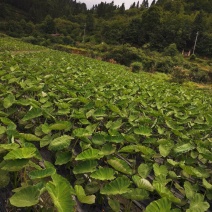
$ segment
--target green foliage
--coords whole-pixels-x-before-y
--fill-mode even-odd
[[[86,196],[85,192],[82,186],[78,185],[77,185],[73,188],[75,189],[76,195],[78,199],[81,203],[91,204],[95,203],[95,195]]]
[[[162,198],[153,202],[148,205],[145,211],[147,212],[156,211],[154,212],[159,212],[163,211],[166,212],[170,212],[171,210],[171,202],[166,198]]]
[[[75,194],[75,192],[68,181],[60,175],[55,174],[53,175],[52,176],[52,181],[50,181],[46,184],[46,188],[53,201],[54,204],[59,212],[72,211],[74,211],[74,208],[75,202],[72,200],[71,195]]]
[[[29,207],[35,205],[39,202],[40,191],[39,190],[36,186],[28,186],[23,188],[22,188],[15,193],[10,199],[10,203],[15,206],[18,207]]]
[[[179,211],[174,208],[180,207],[182,211],[207,210],[210,201],[211,183],[210,165],[212,160],[210,152],[211,148],[212,100],[210,92],[186,87],[163,80],[160,76],[141,72],[137,74],[127,71],[125,67],[79,56],[56,51],[32,48],[32,52],[15,54],[8,52],[0,55],[0,183],[0,187],[15,192],[10,201],[11,210],[18,210],[15,206],[20,207],[30,207],[29,210],[47,208],[60,211],[74,211],[78,209],[74,201],[76,197],[84,209],[88,209],[98,204],[110,206],[112,210],[117,211],[121,208],[137,209],[137,205],[130,205],[131,201],[143,206],[143,199],[149,203],[145,210]],[[17,43],[17,49],[29,51],[30,45]],[[143,68],[147,68],[144,55],[139,53]],[[146,56],[148,63],[155,62],[150,56]],[[174,63],[179,56],[171,58]],[[156,68],[158,64],[151,66]]]
[[[172,44],[171,44],[167,47],[164,49],[164,54],[165,56],[169,56],[173,57],[178,55],[179,53],[177,49],[177,47],[175,43],[174,43]]]
[[[133,62],[133,64],[132,62],[130,66],[132,71],[133,72],[137,72],[141,71],[143,67],[142,63],[138,62]]]
[[[91,177],[95,179],[102,180],[113,180],[115,178],[114,173],[115,175],[115,171],[113,169],[109,168],[101,168],[91,174]]]
[[[190,57],[190,60],[194,61],[196,59],[196,55],[194,54],[193,53]]]
[[[110,184],[106,184],[100,191],[101,194],[112,195],[123,194],[128,192],[129,191],[128,187],[129,187],[131,183],[129,179],[126,177],[119,177],[117,178],[109,183]]]

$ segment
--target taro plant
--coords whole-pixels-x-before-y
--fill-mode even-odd
[[[133,74],[123,67],[56,51],[49,51],[47,56],[46,52],[13,55],[9,53],[0,55],[0,188],[6,188],[11,191],[6,196],[4,207],[14,210],[18,208],[28,208],[33,211],[47,210],[68,211],[75,211],[84,208],[88,211],[96,207],[106,211],[110,210],[117,211],[123,210],[158,211],[208,211],[210,206],[212,185],[210,164],[212,160],[211,155],[212,127],[212,102],[211,93],[188,88],[172,83],[160,80],[145,73]]]

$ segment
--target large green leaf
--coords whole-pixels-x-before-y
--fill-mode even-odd
[[[71,126],[71,122],[67,121],[60,121],[58,122],[57,122],[49,126],[50,129],[53,130],[62,130],[69,131],[72,125]]]
[[[50,126],[46,123],[44,124],[42,124],[41,127],[43,133],[48,134],[52,131],[51,130]]]
[[[170,140],[165,140],[165,139],[161,141],[160,139],[159,151],[160,153],[163,157],[167,157],[169,154],[171,150],[174,146],[174,142]]]
[[[0,135],[4,134],[6,131],[6,127],[0,125]]]
[[[180,130],[178,131],[185,129],[183,127],[178,125],[177,123],[170,119],[166,119],[165,122],[167,126],[171,129],[176,130]]]
[[[137,151],[139,151],[143,153],[143,155],[147,156],[148,157],[153,157],[156,153],[152,148],[142,145],[137,145]]]
[[[97,149],[90,148],[90,149],[84,151],[78,155],[77,156],[75,159],[76,160],[89,160],[100,159],[102,156],[103,158],[103,156],[99,150]]]
[[[119,134],[120,135],[108,135],[107,138],[108,141],[114,143],[123,143],[124,141],[124,140],[123,136]]]
[[[118,129],[122,126],[123,122],[122,124],[122,119],[118,119],[117,121],[111,123],[109,127],[111,129],[117,130]]]
[[[151,136],[152,132],[152,129],[146,126],[142,126],[140,127],[135,129],[134,132],[135,134],[142,135],[147,137]]]
[[[149,193],[148,191],[144,189],[137,188],[135,189],[130,189],[127,193],[123,194],[124,197],[128,199],[140,201],[146,199],[150,198],[149,197]]]
[[[97,181],[91,180],[90,182],[86,184],[85,189],[86,194],[93,194],[99,191],[99,190],[101,186],[101,184]]]
[[[182,164],[180,166],[183,170],[183,171],[189,175],[192,175],[197,177],[198,178],[208,178],[210,175],[208,171],[209,170],[203,169],[205,168],[197,167],[195,168],[191,166],[187,166]]]
[[[204,177],[202,181],[204,187],[209,190],[212,190],[212,184],[210,184]]]
[[[123,194],[129,191],[129,190],[128,186],[129,187],[131,183],[129,179],[126,177],[119,177],[117,178],[111,182],[105,185],[100,191],[101,194],[112,195]]]
[[[33,157],[37,155],[36,154],[37,149],[33,147],[23,147],[25,148],[21,148],[15,149],[11,151],[5,156],[4,155],[4,160],[8,160],[23,159],[28,159]]]
[[[55,151],[63,150],[64,149],[68,148],[70,144],[72,139],[73,139],[72,137],[67,135],[63,135],[63,136],[57,138],[51,141],[50,146],[49,144],[49,149]]]
[[[74,174],[79,174],[93,172],[96,170],[96,166],[98,165],[97,161],[93,160],[86,160],[88,161],[83,161],[74,166],[74,169],[73,170]]]
[[[129,145],[125,146],[119,150],[119,152],[123,152],[132,153],[136,151],[137,145]]]
[[[73,131],[73,136],[75,137],[79,137],[79,138],[83,137],[87,137],[92,135],[93,134],[86,129],[82,128],[78,128],[74,130]]]
[[[115,178],[114,173],[115,175],[115,171],[113,169],[109,168],[101,168],[91,174],[90,177],[94,178],[95,179],[104,181],[105,180],[113,180]]]
[[[154,187],[157,192],[158,192],[161,197],[165,197],[169,199],[171,201],[176,203],[180,203],[181,201],[181,200],[174,196],[174,194],[165,186],[163,185],[165,184],[159,183],[154,183]]]
[[[208,210],[210,206],[208,202],[204,201],[204,196],[201,194],[198,193],[194,194],[194,195],[190,202],[190,208],[185,211],[188,212],[204,212],[208,211]]]
[[[178,166],[179,164],[179,162],[177,162],[171,159],[167,159],[167,162],[173,166]]]
[[[157,163],[154,163],[153,165],[153,169],[156,177],[157,176],[162,175],[167,176],[168,172],[167,167],[164,165],[159,166]]]
[[[212,156],[211,151],[205,148],[201,147],[197,147],[198,152],[206,159],[212,161]]]
[[[4,108],[8,108],[12,106],[15,102],[16,101],[14,95],[10,94],[5,98],[4,97],[3,104]]]
[[[185,143],[185,144],[178,145],[178,146],[174,148],[174,152],[177,153],[185,153],[194,149],[195,148],[194,145],[193,145],[189,143]]]
[[[46,184],[46,188],[53,201],[54,204],[59,212],[65,212],[69,211],[70,212],[75,211],[74,207],[75,203],[72,199],[72,195],[76,193],[75,192],[73,188],[72,188],[70,184],[66,179],[61,176],[57,174],[52,175],[52,181],[51,181]]]
[[[27,141],[39,141],[42,140],[38,137],[32,134],[20,133],[20,137],[25,139]]]
[[[151,170],[151,169],[150,165],[144,163],[142,164],[138,167],[138,174],[141,176],[139,177],[146,178],[148,176]]]
[[[0,117],[1,122],[6,125],[7,125],[9,129],[9,126],[13,128],[16,127],[15,123],[13,121],[6,117]]]
[[[101,150],[102,153],[106,156],[106,155],[110,155],[114,153],[116,150],[116,146],[110,143],[106,143],[105,146],[104,144]]]
[[[109,199],[108,202],[109,205],[114,212],[119,212],[120,210],[120,202],[117,200],[113,199]]]
[[[101,134],[97,134],[93,135],[92,139],[92,143],[94,143],[96,145],[103,145],[106,141],[105,136]]]
[[[39,202],[40,193],[39,189],[35,186],[28,186],[23,188],[22,188],[13,195],[10,199],[10,203],[15,206],[18,207],[29,207],[35,205]]]
[[[56,154],[56,158],[55,165],[62,165],[68,163],[70,161],[71,161],[72,154],[70,153],[72,152],[67,151],[63,151],[61,152],[57,152]]]
[[[96,199],[95,195],[86,196],[85,192],[82,186],[78,185],[75,185],[74,187],[78,200],[82,203],[88,204],[92,204],[95,203],[95,197]]]
[[[112,158],[108,160],[107,159],[108,164],[112,166],[112,167],[118,171],[123,173],[126,174],[132,175],[133,173],[132,169],[130,167],[127,162],[124,162],[126,161],[113,157],[115,158]]]
[[[156,200],[150,203],[146,208],[145,212],[171,212],[171,202],[165,197],[163,198],[162,198],[158,200]]]
[[[40,140],[40,146],[41,148],[46,146],[50,144],[52,140],[52,138],[50,134],[49,134],[45,136]]]
[[[139,188],[144,189],[149,191],[153,191],[154,189],[151,183],[147,180],[138,176],[139,175],[134,175],[132,178],[134,182],[137,186]]]
[[[20,146],[16,143],[12,143],[10,144],[0,144],[0,151],[3,150],[12,150],[20,148],[18,147]]]
[[[121,114],[121,112],[119,108],[115,105],[110,103],[109,105],[108,103],[108,106],[112,112],[114,112],[118,114]]]
[[[185,180],[184,185],[185,193],[187,198],[189,199],[193,198],[194,194],[196,193],[196,189],[192,186],[190,182],[186,181]]]
[[[28,111],[25,115],[22,120],[25,121],[27,121],[38,117],[42,116],[43,113],[41,109],[39,108],[32,108],[32,109]]]
[[[22,169],[28,164],[29,160],[27,159],[18,159],[14,160],[11,160],[3,161],[0,163],[0,167],[2,170],[11,171],[20,171]]]
[[[51,175],[55,174],[56,170],[53,168],[45,168],[47,169],[37,170],[32,171],[29,173],[29,177],[32,179],[39,179],[51,176]]]

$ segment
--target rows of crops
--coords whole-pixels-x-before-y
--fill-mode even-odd
[[[41,46],[34,45],[27,43],[25,43],[21,41],[18,39],[12,38],[2,34],[0,34],[0,52],[7,51],[39,51],[46,50],[46,48]]]
[[[205,92],[186,88],[160,80],[148,74],[133,74],[124,67],[55,51],[27,54],[20,54],[12,55],[8,52],[0,55],[0,188],[13,188],[12,196],[6,202],[6,207],[32,207],[33,211],[47,210],[54,207],[59,211],[74,211],[80,208],[86,211],[111,211],[118,211],[175,212],[179,211],[196,212],[209,211],[212,194],[212,171],[211,167],[212,157],[212,94]]]

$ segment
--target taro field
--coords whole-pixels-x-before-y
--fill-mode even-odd
[[[34,52],[26,54],[12,54],[8,51],[0,53],[0,207],[2,211],[57,211],[61,212],[82,211],[108,212],[112,211],[176,212],[184,211],[189,212],[202,212],[211,211],[212,190],[212,94],[208,91],[204,91],[185,87],[159,79],[155,75],[144,73],[135,74],[129,71],[126,67],[107,63],[57,51],[46,50],[45,52]]]

